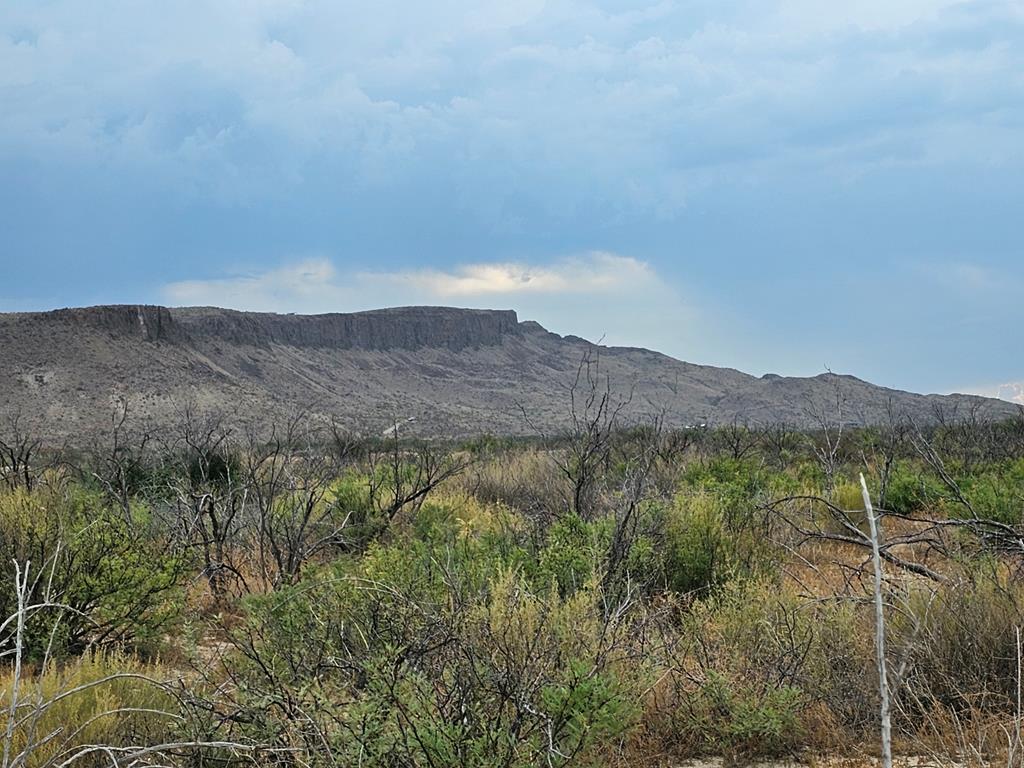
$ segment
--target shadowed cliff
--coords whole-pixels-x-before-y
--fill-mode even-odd
[[[23,323],[62,324],[72,328],[85,326],[114,335],[153,341],[183,343],[202,340],[215,340],[235,344],[257,346],[279,345],[341,349],[385,350],[436,347],[458,350],[468,347],[500,344],[504,336],[520,332],[516,312],[509,310],[466,310],[441,307],[408,307],[353,313],[338,313],[315,315],[290,315],[244,312],[208,307],[171,309],[152,305],[113,305],[58,310],[48,313],[26,313],[16,317]]]

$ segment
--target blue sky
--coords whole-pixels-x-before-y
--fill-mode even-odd
[[[244,309],[321,312],[415,303],[511,308],[559,332],[651,347],[691,361],[804,376],[830,369],[917,391],[975,391],[1024,399],[1024,1],[956,2],[941,0],[758,0],[499,0],[353,3],[342,0],[227,0],[216,2],[6,0],[0,14],[0,312],[109,302],[228,305]]]

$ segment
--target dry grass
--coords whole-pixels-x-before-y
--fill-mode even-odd
[[[89,652],[64,667],[51,663],[43,669],[23,670],[12,734],[8,748],[10,757],[23,755],[20,764],[30,768],[41,768],[58,763],[86,745],[101,744],[117,748],[169,741],[178,719],[176,700],[156,681],[169,673],[158,665],[144,663],[132,656],[116,652]],[[7,719],[14,685],[13,672],[9,668],[0,673],[0,703]]]

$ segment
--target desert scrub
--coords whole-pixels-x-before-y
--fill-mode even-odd
[[[567,505],[570,493],[564,477],[560,472],[552,455],[548,452],[532,448],[515,451],[508,450],[489,454],[480,458],[459,481],[467,491],[482,501],[504,504],[531,518],[546,518]]]
[[[759,517],[752,509],[741,515],[735,509],[731,515],[725,499],[707,490],[694,492],[681,492],[661,511],[661,545],[662,561],[658,567],[664,576],[665,589],[676,593],[702,596],[738,577],[773,572],[776,554],[763,536]]]
[[[1011,462],[992,463],[976,469],[970,474],[964,476],[960,482],[961,489],[977,515],[1011,525],[1019,525],[1024,515],[1024,459]],[[963,509],[957,509],[952,514],[963,515]],[[947,507],[953,507],[951,503],[947,501]]]
[[[338,549],[345,552],[358,552],[379,535],[387,527],[379,512],[374,506],[370,491],[370,482],[367,475],[350,469],[332,483],[326,497],[340,510],[347,523],[339,540]]]
[[[89,745],[102,745],[114,748],[167,743],[178,739],[181,720],[177,702],[158,681],[170,675],[167,670],[116,650],[89,652],[67,664],[49,663],[41,669],[24,669],[18,692],[18,704],[7,754],[26,768],[42,768],[55,765]],[[0,675],[0,688],[5,715],[14,689],[14,671],[7,667]],[[110,761],[101,753],[95,753],[75,763],[79,765],[103,765]]]
[[[910,726],[916,726],[927,713],[938,708],[961,714],[973,709],[1010,714],[1014,710],[1016,693],[1016,653],[1014,628],[1024,626],[1024,589],[1015,574],[993,558],[983,558],[964,563],[948,582],[933,588],[911,587],[902,599],[904,608],[893,616],[891,629],[896,647],[904,647],[908,657],[903,711],[911,718]]]
[[[671,661],[671,683],[660,690],[651,717],[653,733],[661,743],[674,744],[683,755],[720,754],[746,758],[779,756],[793,752],[804,745],[807,734],[805,722],[814,702],[814,680],[809,674],[815,650],[815,627],[812,618],[800,610],[799,600],[768,580],[742,580],[723,585],[715,594],[690,606],[681,617],[680,642]]]
[[[934,474],[927,472],[916,462],[901,462],[892,470],[886,496],[886,503],[889,510],[903,514],[912,514],[935,508],[941,502],[948,492]]]
[[[246,717],[233,719],[232,734],[263,743],[298,745],[312,763],[392,765],[530,766],[550,761],[556,766],[606,750],[637,722],[640,693],[652,676],[639,644],[643,607],[638,603],[606,616],[596,579],[590,579],[564,597],[556,590],[537,590],[516,566],[501,566],[485,578],[479,551],[439,550],[405,541],[372,547],[360,561],[309,575],[295,585],[249,601],[247,622],[233,635],[235,654],[227,661],[238,686],[234,708]],[[442,515],[442,509],[423,507],[428,516]]]
[[[879,695],[873,648],[873,613],[865,602],[865,549],[826,535],[850,533],[824,503],[788,497],[826,498],[847,510],[853,526],[863,522],[861,490],[848,480],[864,468],[861,454],[832,469],[826,490],[822,468],[802,440],[774,444],[767,460],[754,445],[739,459],[700,439],[656,454],[654,475],[627,484],[648,434],[634,432],[615,439],[605,461],[593,463],[583,513],[571,511],[570,484],[557,465],[567,447],[492,443],[474,448],[479,463],[395,508],[395,487],[413,488],[423,448],[413,445],[368,460],[365,451],[324,472],[324,495],[312,504],[306,558],[290,578],[247,581],[257,594],[226,593],[216,613],[185,610],[181,623],[195,634],[182,650],[182,716],[164,725],[194,737],[291,751],[286,760],[307,765],[455,765],[464,766],[649,765],[672,758],[714,753],[740,759],[786,755],[802,750],[842,754],[876,738]],[[1013,723],[1015,696],[1015,627],[1024,623],[1017,550],[1012,535],[994,542],[953,526],[905,546],[895,537],[926,528],[925,517],[966,517],[933,465],[903,449],[889,468],[892,505],[917,520],[886,519],[891,552],[934,568],[939,580],[886,564],[890,660],[896,670],[897,738],[910,745],[923,734],[950,751],[962,750],[964,729],[976,723],[994,736]],[[35,575],[51,562],[55,592],[73,599],[87,615],[76,628],[63,615],[55,636],[60,659],[44,675],[72,674],[83,646],[85,667],[106,656],[87,649],[91,642],[147,650],[176,629],[177,587],[164,577],[184,565],[198,584],[208,563],[195,556],[183,564],[167,551],[169,542],[200,544],[189,532],[202,508],[177,506],[190,485],[188,465],[165,461],[168,479],[117,505],[69,474],[59,483],[0,493],[0,556],[32,560]],[[223,547],[241,568],[265,555],[267,525],[286,530],[302,488],[286,484],[269,503],[256,508],[252,490],[265,481],[265,464],[244,464],[256,471],[232,485],[230,501],[238,506]],[[963,464],[950,456],[945,464],[979,512],[1019,526],[1023,464],[1005,457]],[[139,716],[88,738],[113,742],[166,740],[162,722]],[[37,665],[55,615],[29,623],[29,666]],[[200,472],[203,488],[226,482],[211,459]],[[85,724],[100,703],[61,715],[74,727]],[[131,655],[109,665],[132,669]],[[263,750],[256,761],[286,758]],[[959,742],[937,740],[957,728]],[[756,434],[741,429],[742,447]],[[0,593],[10,611],[9,586]]]
[[[803,694],[798,688],[787,686],[767,688],[729,679],[715,672],[710,672],[685,705],[684,733],[699,745],[699,751],[708,754],[720,754],[730,759],[764,757],[777,757],[793,753],[801,746],[804,734],[799,714],[803,701]]]
[[[31,563],[35,576],[29,602],[43,602],[45,595],[67,607],[56,616],[52,611],[39,611],[30,618],[24,652],[29,659],[40,659],[46,644],[59,656],[79,653],[89,645],[130,644],[147,651],[158,646],[163,632],[180,608],[178,582],[186,562],[170,550],[166,539],[153,535],[148,508],[139,502],[132,505],[130,519],[108,505],[99,493],[76,487],[64,490],[41,487],[30,492],[22,488],[0,494],[0,611],[6,617],[15,611],[12,562]]]
[[[546,544],[537,554],[538,565],[535,583],[541,588],[552,584],[562,596],[571,595],[592,580],[601,567],[603,556],[607,551],[611,530],[609,522],[605,519],[590,522],[584,521],[577,513],[569,512],[548,528]]]

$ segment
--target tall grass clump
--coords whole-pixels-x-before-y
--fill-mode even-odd
[[[49,768],[82,752],[75,765],[108,765],[112,753],[106,750],[86,751],[95,744],[113,750],[172,742],[179,738],[181,718],[177,699],[170,695],[161,680],[171,677],[169,671],[156,664],[142,662],[136,657],[117,650],[91,650],[66,664],[48,663],[44,666],[22,669],[17,692],[17,703],[12,717],[13,727],[6,745],[9,764],[35,768]],[[6,717],[15,688],[15,670],[9,667],[0,672],[0,702]]]

